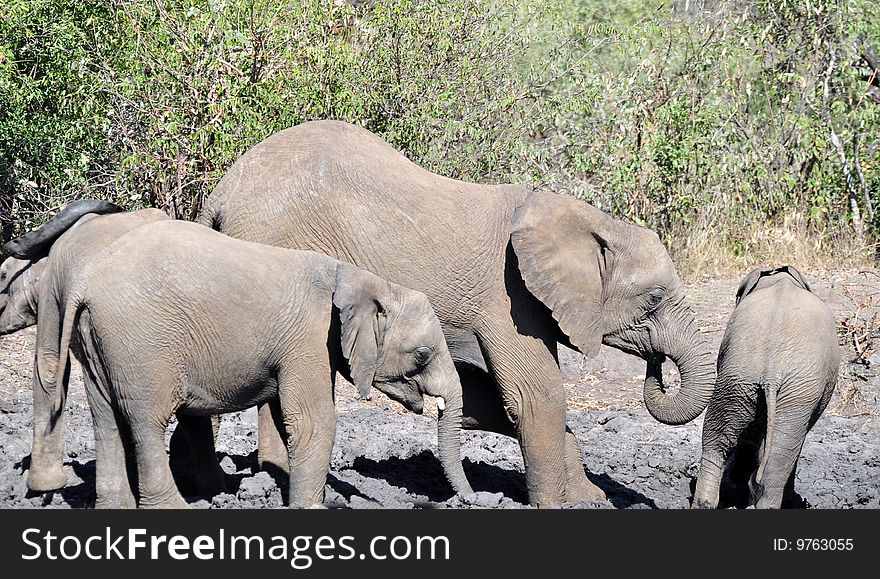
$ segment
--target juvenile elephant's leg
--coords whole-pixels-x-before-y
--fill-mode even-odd
[[[524,461],[530,503],[540,507],[559,506],[566,499],[565,406],[565,395],[557,365],[545,342],[538,338],[519,334],[507,318],[497,316],[478,332],[478,338],[494,382],[498,384],[505,411],[516,427]]]
[[[465,366],[458,369],[462,384],[464,406],[463,411],[463,428],[486,430],[517,438],[516,428],[504,410],[504,406],[496,385],[492,383],[492,378],[480,369]],[[604,492],[587,478],[583,465],[581,448],[574,434],[566,427],[565,439],[566,481],[566,498],[567,502],[598,501],[605,497]]]
[[[731,386],[730,389],[739,393],[730,396],[718,395],[711,400],[704,422],[702,441],[702,453],[692,507],[713,509],[718,507],[721,481],[726,460],[739,441],[741,435],[755,419],[757,392],[752,390],[748,395],[748,399],[734,405],[729,402],[742,393]],[[721,383],[717,388],[726,388]]]
[[[63,407],[53,421],[54,408],[56,397],[56,388],[67,388],[70,366],[62,370],[60,376],[57,376],[59,359],[56,346],[50,347],[40,342],[46,342],[46,334],[38,331],[35,360],[33,366],[33,439],[30,464],[27,479],[27,487],[33,491],[44,492],[63,488],[67,481],[67,475],[63,472],[65,415]],[[54,383],[46,378],[54,375]]]
[[[292,372],[279,377],[279,397],[284,430],[288,434],[289,488],[289,507],[294,508],[307,508],[323,503],[324,493],[335,435],[336,419],[331,385],[328,372],[322,374]]]
[[[769,447],[766,465],[760,478],[756,484],[756,508],[780,508],[789,482],[793,477],[803,444],[808,430],[811,412],[797,411],[786,411],[786,402],[780,398],[774,424],[774,430]]]
[[[90,368],[84,366],[84,380],[93,423],[96,457],[96,508],[136,508],[136,501],[132,489],[132,475],[136,480],[136,474],[128,463],[123,439],[124,433],[120,431],[120,418],[114,410],[106,392],[99,388]]]
[[[182,470],[184,475],[189,475],[193,480],[194,491],[201,497],[212,497],[226,491],[225,474],[220,467],[216,457],[213,416],[196,416],[177,413],[178,424],[170,444],[170,463],[180,465],[176,469]]]
[[[276,398],[258,406],[258,465],[261,470],[277,469],[287,473],[288,467],[288,449],[285,441],[286,435],[283,430],[284,426],[278,399]]]
[[[161,409],[147,404],[160,404],[154,395],[150,395],[141,390],[141,397],[135,400],[130,398],[120,403],[122,415],[131,432],[136,457],[138,476],[139,508],[187,508],[188,506],[176,487],[169,464],[169,459],[165,447],[164,436],[173,408]],[[135,392],[140,389],[135,385],[133,388],[127,387],[116,391]]]

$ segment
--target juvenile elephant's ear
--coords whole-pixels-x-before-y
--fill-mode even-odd
[[[740,301],[754,290],[761,277],[767,274],[771,270],[764,268],[766,269],[756,269],[751,272],[744,278],[739,287],[736,294],[736,300],[735,305],[739,305]]]
[[[528,290],[551,310],[561,329],[568,337],[571,343],[587,356],[595,356],[599,351],[603,335],[603,278],[609,274],[610,253],[606,239],[610,218],[599,210],[575,199],[548,193],[531,193],[513,215],[511,231],[511,242],[518,261],[519,269]]]
[[[362,398],[368,398],[372,386],[379,358],[382,352],[387,319],[386,306],[391,298],[391,291],[388,282],[366,271],[346,263],[339,263],[336,273],[336,286],[333,296],[333,303],[339,311],[341,326],[341,341],[342,351],[349,363],[352,379]]]
[[[762,277],[776,275],[781,273],[788,274],[799,286],[808,291],[811,291],[810,286],[797,269],[790,265],[787,265],[776,268],[767,268],[757,269],[753,271],[743,280],[738,289],[736,296],[736,305],[739,305],[740,301],[754,290],[757,284]]]
[[[790,265],[786,265],[779,268],[779,270],[787,273],[804,289],[808,291],[812,291],[809,285],[805,279],[795,267]]]

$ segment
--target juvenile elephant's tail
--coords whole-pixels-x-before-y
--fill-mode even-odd
[[[762,489],[763,475],[767,465],[771,451],[774,431],[775,431],[775,423],[777,387],[770,385],[765,385],[763,388],[767,411],[767,428],[763,448],[763,453],[755,478],[756,489]]]
[[[55,396],[51,419],[53,429],[62,415],[66,402],[67,389],[66,384],[59,387],[59,378],[66,375],[69,362],[69,350],[74,328],[83,306],[80,290],[73,290],[70,295],[65,306],[65,310],[60,338],[58,346],[58,362],[54,374],[48,381],[54,386]]]

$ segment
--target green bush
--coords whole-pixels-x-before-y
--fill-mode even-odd
[[[365,125],[425,168],[453,177],[484,182],[518,182],[578,196],[618,216],[656,229],[680,260],[699,259],[702,251],[718,262],[797,258],[792,246],[847,262],[853,249],[866,256],[877,234],[870,200],[880,192],[879,90],[869,93],[870,72],[859,55],[868,47],[880,52],[880,18],[869,0],[787,0],[668,2],[566,0],[550,3],[528,0],[373,1],[303,0],[281,3],[264,0],[137,0],[115,3],[10,0],[0,10],[0,202],[4,239],[29,227],[70,197],[100,196],[134,207],[157,205],[176,217],[194,218],[203,199],[233,161],[248,148],[278,130],[310,119],[335,118]],[[857,210],[863,224],[861,238],[854,227]]]

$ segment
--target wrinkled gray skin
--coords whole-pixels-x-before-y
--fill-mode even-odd
[[[47,388],[42,376],[56,373],[59,356],[58,343],[68,297],[78,275],[90,261],[116,239],[143,224],[170,219],[162,211],[151,209],[127,213],[99,214],[82,212],[89,210],[110,213],[121,210],[112,206],[96,206],[94,200],[70,203],[55,217],[33,232],[7,244],[7,248],[19,255],[35,257],[35,261],[10,257],[0,265],[0,334],[8,334],[37,323],[34,370],[34,428],[33,445],[27,483],[29,489],[42,492],[63,488],[67,481],[63,471],[64,443],[63,408],[53,415],[56,394],[54,388]],[[130,490],[101,486],[109,479],[98,470],[97,507],[132,507]],[[206,458],[200,480],[217,486],[219,472],[211,448],[198,455]],[[71,344],[73,355],[82,363],[85,384],[93,383],[94,379],[77,341],[73,340]],[[104,446],[119,437],[111,437],[107,442],[103,432],[96,432],[96,451],[99,456],[106,452]],[[66,390],[68,377],[65,372],[57,386]],[[209,444],[213,439],[209,433],[198,437],[202,443]],[[108,463],[99,460],[99,470]],[[206,425],[193,424],[192,430]]]
[[[644,399],[651,414],[666,424],[681,424],[696,418],[707,405],[714,385],[714,360],[684,299],[684,287],[664,247],[654,232],[615,220],[587,204],[568,197],[530,191],[524,187],[476,185],[441,177],[418,167],[372,133],[347,123],[318,120],[281,131],[252,148],[233,165],[206,202],[199,222],[233,237],[284,247],[315,250],[348,261],[402,285],[425,292],[438,316],[463,383],[465,426],[518,436],[523,454],[530,502],[541,507],[604,496],[584,475],[580,446],[565,424],[565,396],[557,361],[558,341],[593,357],[603,343],[648,360]],[[263,463],[283,460],[284,448],[271,434],[266,411],[261,409],[259,457]],[[667,356],[677,364],[684,383],[678,394],[665,393],[660,366]]]
[[[141,226],[113,243],[82,272],[68,302],[58,349],[61,353],[56,376],[65,373],[67,344],[76,332],[95,383],[87,384],[96,431],[120,438],[120,429],[131,437],[137,464],[138,506],[148,508],[186,506],[171,476],[163,435],[172,414],[202,416],[237,411],[274,400],[287,438],[290,506],[310,506],[322,502],[335,430],[333,391],[336,370],[351,380],[365,397],[373,385],[414,412],[422,412],[424,394],[438,397],[438,407],[445,405],[438,422],[439,455],[451,484],[461,494],[471,494],[460,461],[461,387],[439,323],[425,295],[385,281],[368,272],[314,252],[298,252],[235,240],[193,223],[166,221]],[[122,440],[98,456],[100,476],[110,477],[115,488],[127,487]],[[58,397],[55,408],[63,407],[63,388],[52,388],[54,376],[40,373]]]
[[[807,434],[827,406],[837,382],[840,355],[834,318],[826,304],[811,292],[807,283],[794,267],[785,266],[781,268],[755,270],[742,282],[737,295],[737,304],[730,318],[719,352],[717,384],[708,408],[703,431],[703,449],[693,504],[694,508],[717,508],[723,471],[727,461],[734,456],[737,464],[730,465],[735,475],[750,477],[751,498],[758,508],[780,508],[784,498],[794,498],[794,481],[797,462]]]

